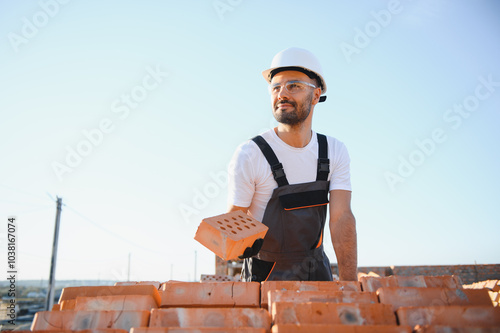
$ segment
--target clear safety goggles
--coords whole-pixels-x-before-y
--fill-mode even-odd
[[[293,94],[299,93],[305,91],[308,87],[317,88],[316,86],[308,82],[303,81],[293,80],[294,81],[289,81],[283,84],[275,84],[269,85],[268,90],[269,88],[269,92],[272,96],[276,95],[281,91],[282,87],[284,87],[288,93]]]

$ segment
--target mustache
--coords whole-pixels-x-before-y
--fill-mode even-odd
[[[275,108],[279,107],[280,104],[289,104],[293,106],[293,107],[297,107],[296,102],[287,100],[283,100],[276,102],[274,105]]]

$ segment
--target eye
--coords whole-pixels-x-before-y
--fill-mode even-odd
[[[271,85],[269,89],[272,94],[275,94],[279,93],[279,92],[281,88],[281,86],[279,85],[273,85],[272,87]]]
[[[300,91],[303,87],[300,83],[296,82],[290,82],[292,83],[288,83],[287,86],[288,91],[290,91],[292,93]]]

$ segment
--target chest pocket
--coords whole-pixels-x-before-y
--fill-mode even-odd
[[[328,194],[328,190],[312,190],[314,191],[309,191],[294,193],[285,194],[279,197],[279,200],[284,210],[288,211],[306,208],[322,206],[329,204]]]

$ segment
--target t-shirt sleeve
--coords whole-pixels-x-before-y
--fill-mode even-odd
[[[246,142],[239,146],[234,153],[228,168],[228,207],[232,205],[243,207],[250,207],[255,190],[255,185],[250,154],[250,142]]]
[[[331,171],[330,186],[330,190],[346,190],[351,191],[350,170],[350,158],[346,146],[341,142],[337,141],[334,146],[333,157],[330,163]]]

